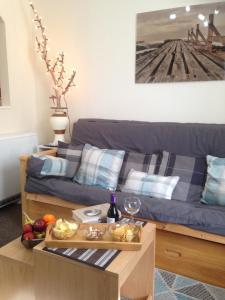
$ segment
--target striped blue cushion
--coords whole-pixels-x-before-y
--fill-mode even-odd
[[[66,175],[68,163],[68,160],[62,158],[50,156],[45,155],[47,156],[40,156],[38,157],[39,159],[44,161],[40,174],[42,176],[56,176],[65,177]]]
[[[131,193],[142,195],[146,195],[151,197],[160,198],[171,200],[172,195],[173,191],[179,180],[179,176],[170,176],[166,177],[166,176],[153,175],[142,172],[136,171],[132,169],[129,173],[125,184],[122,189],[122,192],[126,192]]]
[[[78,171],[73,180],[79,183],[79,184],[83,184],[93,186],[100,187],[114,191],[116,190],[119,175],[123,160],[125,152],[126,151],[118,150],[101,149],[92,146],[86,143],[82,152],[81,165]]]
[[[207,158],[207,162],[208,166],[207,171],[207,177],[205,187],[202,196],[201,202],[207,204],[214,205],[218,205],[225,206],[225,158],[220,158],[208,155]]]

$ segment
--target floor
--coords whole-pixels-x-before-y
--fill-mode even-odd
[[[21,234],[21,205],[17,203],[0,208],[0,247],[6,244],[11,241],[17,237]]]
[[[225,300],[225,289],[218,288],[214,286],[204,284],[186,277],[180,276],[160,269],[156,269],[155,278],[155,300]],[[12,204],[6,207],[0,208],[0,247],[9,242],[17,237],[21,234],[21,208],[20,204],[16,203],[17,204]]]

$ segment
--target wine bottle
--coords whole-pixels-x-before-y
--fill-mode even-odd
[[[116,198],[115,194],[112,193],[111,196],[110,206],[107,213],[107,223],[114,223],[118,221],[119,221],[119,214],[118,210],[116,206]]]

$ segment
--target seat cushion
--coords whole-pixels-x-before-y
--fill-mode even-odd
[[[222,235],[225,235],[225,207],[219,206],[206,205],[194,202],[194,203],[179,201],[165,201],[165,199],[153,198],[143,195],[139,197],[141,201],[141,208],[137,216],[141,218],[184,225],[193,228]],[[29,176],[25,188],[26,192],[52,195],[71,202],[88,206],[108,202],[110,201],[110,191],[102,188],[98,188],[90,186],[85,186],[75,183],[70,180],[53,178],[45,178],[39,179]],[[123,204],[125,198],[131,195],[130,193],[116,192],[118,208],[124,213],[124,208]]]

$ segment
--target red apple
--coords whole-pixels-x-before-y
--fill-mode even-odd
[[[38,219],[34,222],[33,226],[33,230],[36,232],[42,232],[46,230],[46,222],[42,219]]]
[[[34,234],[32,232],[28,232],[23,234],[23,239],[26,240],[30,240],[34,239]]]
[[[33,230],[33,228],[31,224],[24,224],[23,227],[23,232],[24,234],[30,232],[34,231]]]

